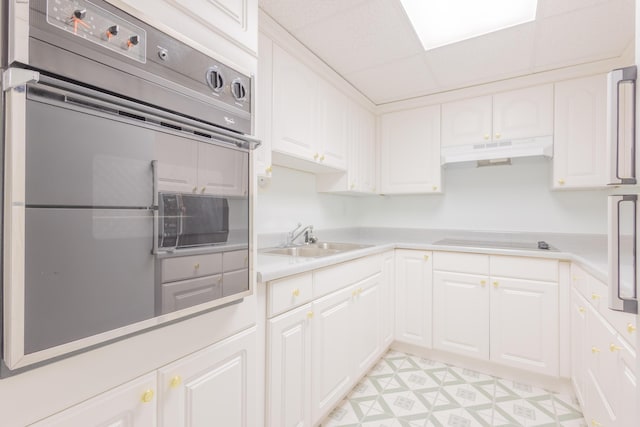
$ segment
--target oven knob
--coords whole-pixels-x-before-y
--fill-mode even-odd
[[[224,87],[224,77],[222,73],[218,67],[212,67],[207,70],[205,77],[207,85],[215,92],[218,93],[222,91]]]
[[[127,47],[130,48],[138,44],[139,42],[139,36],[137,35],[132,35],[127,41]]]
[[[83,20],[86,16],[87,10],[85,9],[78,9],[73,12],[73,16],[77,19]]]
[[[240,79],[235,79],[232,83],[232,93],[234,97],[237,101],[244,101],[246,98],[246,89],[243,83]]]
[[[117,25],[111,25],[107,30],[107,37],[110,38],[117,35],[119,31],[119,26]]]

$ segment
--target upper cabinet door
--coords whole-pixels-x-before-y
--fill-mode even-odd
[[[442,137],[441,144],[443,147],[448,146],[453,146],[466,145],[490,140],[492,132],[492,96],[484,96],[450,103],[442,104]]]
[[[401,193],[424,193],[439,192],[441,176],[440,167],[440,105],[385,114],[381,118],[381,192],[386,194]]]
[[[553,85],[549,84],[497,94],[493,96],[493,140],[508,140],[553,135]]]
[[[347,98],[338,91],[334,86],[323,80],[318,79],[319,122],[317,126],[317,133],[319,138],[317,146],[317,151],[319,155],[318,160],[320,163],[335,167],[339,169],[345,170],[347,166],[347,152],[346,119],[348,112],[348,103]]]
[[[174,5],[191,18],[208,28],[246,48],[253,53],[257,52],[258,42],[258,0],[165,0],[169,3]]]
[[[585,78],[561,82],[555,85],[555,119],[553,173],[554,177],[553,188],[573,188],[606,186],[607,182],[606,171],[606,75],[598,75]]]
[[[314,156],[319,157],[319,153],[316,149],[316,131],[315,124],[318,84],[318,78],[309,69],[278,46],[273,44],[273,117],[272,130],[273,134],[272,147],[274,151],[279,151],[308,160],[313,160]]]

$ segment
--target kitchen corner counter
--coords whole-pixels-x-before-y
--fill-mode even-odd
[[[257,282],[266,282],[371,255],[395,249],[405,249],[476,253],[495,255],[547,258],[575,262],[599,280],[608,283],[607,237],[603,235],[585,235],[550,233],[502,233],[474,232],[455,230],[427,230],[363,228],[319,231],[320,241],[344,242],[373,245],[369,247],[318,258],[309,258],[267,254],[258,252],[257,273]],[[453,238],[461,240],[512,242],[536,242],[543,239],[556,250],[523,249],[446,245],[434,243],[446,238]]]

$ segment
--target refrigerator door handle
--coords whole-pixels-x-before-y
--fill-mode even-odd
[[[608,178],[609,185],[619,185],[636,184],[636,176],[635,153],[636,146],[635,125],[635,116],[636,104],[635,95],[636,89],[637,69],[636,65],[610,71],[607,77],[608,84],[607,113],[607,135],[609,151]],[[634,129],[630,133],[632,140],[631,151],[629,155],[630,168],[629,172],[630,176],[621,176],[620,159],[620,138],[619,125],[620,121],[619,112],[619,103],[620,85],[625,82],[631,82],[633,88],[633,92],[631,104]]]
[[[609,233],[608,252],[609,280],[608,288],[609,292],[609,308],[613,310],[637,314],[638,312],[637,289],[637,263],[634,255],[633,260],[633,281],[632,285],[633,293],[633,298],[623,297],[621,291],[620,262],[620,208],[623,203],[633,203],[633,253],[635,256],[636,250],[637,225],[636,219],[638,196],[634,195],[617,195],[609,196]]]

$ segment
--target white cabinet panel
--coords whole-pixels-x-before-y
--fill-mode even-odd
[[[584,299],[575,289],[572,289],[571,298],[571,376],[577,396],[581,404],[585,406],[587,375],[587,358],[590,352],[587,340],[586,308],[588,303]]]
[[[396,296],[395,287],[395,252],[391,251],[383,254],[382,267],[382,292],[380,314],[380,330],[382,347],[386,348],[393,342],[395,330],[395,300]]]
[[[381,145],[380,172],[381,192],[386,194],[405,193],[432,193],[441,191],[440,146],[440,105],[385,114],[381,116]]]
[[[95,397],[53,416],[32,425],[34,427],[102,427],[106,426],[123,427],[147,427],[156,425],[156,419],[157,403],[155,395],[156,391],[156,377],[155,372],[129,382],[101,395]]]
[[[217,425],[250,427],[256,425],[256,366],[256,331],[255,327],[222,341],[159,370],[158,378],[160,394],[159,398],[160,406],[159,425],[165,427],[179,427],[184,426],[201,427]]]
[[[272,147],[273,151],[279,151],[305,159],[310,160],[317,154],[315,129],[317,111],[318,95],[318,77],[311,72],[307,67],[274,43],[273,48],[273,131]]]
[[[268,338],[269,342],[267,366],[267,415],[267,425],[271,427],[295,427],[311,426],[311,332],[310,323],[311,303],[270,320],[268,324]]]
[[[319,162],[333,167],[339,169],[345,170],[347,166],[347,134],[346,122],[347,114],[347,98],[338,91],[334,86],[323,80],[318,79],[318,116],[319,122],[317,126],[317,139],[316,148],[319,155]]]
[[[312,422],[316,423],[330,408],[334,406],[351,387],[355,379],[354,374],[353,360],[350,356],[350,350],[353,346],[353,339],[351,335],[352,303],[352,288],[347,288],[313,302],[312,307],[313,314],[312,329]]]
[[[490,329],[491,342],[490,353],[492,361],[557,377],[559,368],[558,327],[559,318],[558,309],[558,283],[539,282],[515,279],[492,278]]]
[[[258,176],[271,176],[272,171],[271,146],[272,135],[273,69],[273,43],[271,39],[260,33],[258,42],[258,72],[256,78],[256,89],[257,93],[254,94],[256,101],[255,123],[256,137],[263,143],[254,151],[255,165],[255,171]]]
[[[605,74],[561,82],[555,84],[555,115],[554,138],[553,179],[553,188],[570,188],[601,187],[607,185],[606,168],[606,113],[607,91]]]
[[[550,84],[506,92],[493,95],[493,140],[514,140],[533,137],[553,135],[553,85]]]
[[[435,349],[443,350],[478,358],[489,360],[489,354],[489,277],[486,276],[434,271],[433,277],[433,344]]]
[[[471,99],[442,104],[442,135],[441,144],[443,147],[448,146],[455,146],[472,144],[477,142],[490,140],[492,132],[492,96],[484,96]]]
[[[155,157],[158,162],[157,171],[159,191],[189,193],[197,191],[197,173],[198,143],[184,139],[177,143],[175,137],[162,133],[157,133],[154,144],[155,152]]]
[[[397,250],[396,255],[396,331],[395,336],[398,341],[430,348],[432,344],[432,267],[431,252],[404,250]]]
[[[353,304],[351,326],[352,324],[353,354],[355,362],[355,369],[354,378],[358,378],[367,372],[370,367],[380,353],[380,324],[382,320],[380,316],[380,309],[383,287],[382,282],[383,278],[381,273],[380,273],[357,284],[352,287]]]

